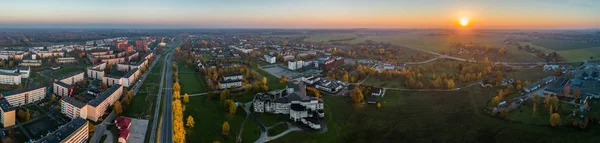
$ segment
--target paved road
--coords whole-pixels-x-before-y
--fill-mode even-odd
[[[172,58],[173,52],[170,53],[170,54],[166,56],[167,61],[165,59],[166,64],[165,69],[166,69],[163,76],[165,77],[165,91],[164,95],[165,104],[163,108],[163,115],[161,131],[161,138],[160,142],[163,143],[172,143],[173,129],[172,122],[173,124],[172,113],[172,85],[173,87],[172,71],[171,66],[172,68]]]

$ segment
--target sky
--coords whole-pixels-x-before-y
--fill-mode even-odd
[[[600,28],[600,0],[244,0],[213,0],[209,1],[201,0],[1,0],[0,5],[0,28],[297,28],[414,28],[459,28],[457,21],[464,16],[471,20],[468,28],[497,29],[575,29]]]

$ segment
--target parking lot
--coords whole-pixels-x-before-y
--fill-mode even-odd
[[[300,74],[297,72],[291,71],[278,66],[275,66],[262,69],[269,73],[277,77],[282,77],[280,76],[284,75],[288,78],[294,78]]]

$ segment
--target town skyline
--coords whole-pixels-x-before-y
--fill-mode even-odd
[[[304,2],[284,1],[227,1],[221,2],[199,1],[139,1],[135,0],[123,1],[78,1],[66,0],[49,2],[33,0],[7,1],[0,2],[0,18],[4,20],[0,24],[0,28],[119,28],[168,29],[207,28],[242,28],[261,29],[265,28],[286,29],[341,29],[358,28],[381,29],[450,29],[459,28],[455,22],[462,17],[468,17],[472,24],[469,28],[476,29],[589,29],[600,28],[600,16],[594,14],[600,13],[593,5],[600,5],[598,1],[575,0],[565,1],[504,1],[500,2],[480,1],[455,1],[451,0],[437,1],[393,1],[381,0],[365,2],[361,1],[308,1]]]

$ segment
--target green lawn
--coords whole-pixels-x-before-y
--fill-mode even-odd
[[[66,75],[70,73],[77,72],[81,71],[84,72],[86,67],[85,66],[75,65],[61,65],[61,68],[53,72],[54,75],[59,77],[62,76]]]
[[[329,129],[327,133],[294,132],[271,142],[384,142],[531,142],[595,142],[598,138],[595,133],[581,132],[566,125],[556,128],[545,126],[514,123],[490,115],[483,109],[488,101],[494,96],[493,92],[477,87],[471,87],[466,90],[451,92],[414,92],[388,91],[382,101],[382,109],[376,109],[374,105],[353,105],[346,102],[346,97],[337,97],[328,96],[324,97],[325,107],[325,118]]]
[[[202,93],[206,92],[206,82],[204,76],[200,73],[195,71],[195,69],[189,67],[182,61],[178,61],[179,75],[179,81],[181,85],[181,92],[182,94],[187,93],[189,94]]]
[[[277,89],[282,89],[286,87],[286,84],[282,84],[278,81],[280,81],[280,77],[276,77],[261,69],[257,67],[256,61],[253,61],[252,65],[252,69],[259,73],[259,75],[258,79],[262,79],[263,77],[267,77],[267,86],[268,86],[270,90]]]
[[[508,113],[508,119],[517,122],[535,125],[545,125],[549,126],[549,118],[550,116],[548,107],[545,107],[543,103],[539,102],[537,106],[537,110],[535,114],[533,111],[533,104],[531,103],[527,103],[523,105],[519,106],[520,107],[516,110],[512,111]],[[574,107],[568,104],[561,104],[561,105],[558,112],[561,116],[562,125],[570,125],[571,118],[567,115],[571,114]],[[543,100],[543,98],[540,99]]]
[[[160,83],[161,73],[163,65],[163,57],[161,57],[157,62],[155,66],[148,72],[150,72],[148,76],[141,87],[139,91],[134,97],[130,104],[125,109],[123,114],[126,116],[131,117],[137,118],[150,119],[154,112],[154,108],[156,104],[156,100]]]
[[[245,113],[242,108],[238,108],[238,109],[235,115],[231,115],[228,113],[226,113],[222,102],[217,100],[207,100],[207,98],[203,96],[196,96],[194,97],[190,97],[190,103],[184,104],[186,108],[184,115],[184,117],[186,120],[188,115],[193,115],[195,123],[195,128],[188,128],[187,131],[186,139],[192,142],[211,142],[215,141],[226,142],[235,142],[236,137],[239,133],[242,123],[245,117]],[[229,136],[221,136],[222,124],[226,121],[229,123],[231,128]],[[252,119],[249,119],[246,124],[252,123]]]

